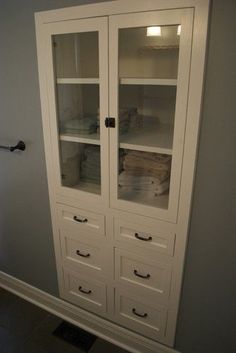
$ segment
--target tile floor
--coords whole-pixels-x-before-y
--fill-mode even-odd
[[[83,351],[51,334],[62,321],[61,319],[22,299],[0,288],[0,353],[83,353]],[[89,351],[89,353],[128,353],[128,352],[101,339],[97,338],[94,344]]]

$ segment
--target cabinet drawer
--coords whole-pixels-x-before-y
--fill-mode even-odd
[[[66,230],[60,230],[60,235],[62,254],[62,259],[65,266],[75,270],[90,271],[92,275],[106,275],[108,266],[105,262],[109,254],[106,250],[106,244],[99,244],[99,242],[90,242],[85,238],[81,236],[78,236],[71,232]]]
[[[76,273],[66,269],[64,269],[64,284],[65,290],[63,295],[65,299],[77,305],[86,309],[100,314],[106,312],[106,303],[107,299],[106,290],[106,285],[103,283],[94,279],[89,278],[89,279],[81,276]]]
[[[173,229],[164,229],[167,227],[163,225],[161,230],[154,220],[152,223],[152,226],[140,225],[116,218],[114,221],[114,226],[115,238],[119,241],[126,242],[127,246],[129,244],[131,248],[134,246],[140,247],[142,249],[154,250],[164,254],[173,256],[174,250],[175,238],[175,234]]]
[[[64,227],[71,227],[75,230],[80,231],[96,233],[100,235],[105,235],[105,215],[97,214],[89,211],[68,206],[64,205],[58,205],[58,217],[60,224]]]
[[[115,304],[115,311],[116,321],[129,328],[130,329],[138,332],[145,336],[149,337],[155,340],[163,336],[164,336],[167,319],[167,308],[165,307],[153,305],[149,303],[148,304],[144,303],[142,299],[130,297],[129,293],[121,290],[116,289]]]
[[[164,262],[152,261],[135,254],[123,250],[117,249],[115,251],[115,272],[116,280],[123,284],[129,285],[137,289],[144,290],[148,292],[148,294],[152,294],[162,300],[167,300],[169,296],[171,277],[171,264]]]

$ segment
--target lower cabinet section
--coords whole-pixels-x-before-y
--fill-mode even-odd
[[[60,245],[60,265],[63,273],[60,291],[62,298],[81,308],[98,315],[146,338],[156,341],[167,343],[168,330],[170,311],[170,300],[171,284],[173,273],[174,247],[175,231],[172,226],[162,226],[160,221],[151,226],[147,226],[148,220],[144,218],[134,219],[127,221],[113,216],[110,220],[110,227],[106,225],[102,233],[101,215],[93,214],[63,205],[59,209],[59,225],[58,238]],[[89,225],[85,225],[89,222],[80,222],[74,221],[74,215],[84,217],[90,221]],[[154,229],[158,225],[158,232]],[[115,232],[110,235],[109,230]],[[93,223],[94,229],[90,231]],[[143,248],[140,244],[144,244]]]
[[[85,276],[81,276],[74,272],[63,269],[64,277],[64,283],[63,298],[83,308],[95,313],[100,314],[105,314],[107,310],[107,290],[106,285],[101,281],[96,280]]]
[[[85,275],[81,275],[76,272],[63,268],[64,280],[63,288],[61,292],[63,298],[72,303],[80,307],[98,315],[107,317],[112,321],[144,336],[156,340],[160,340],[164,339],[167,322],[167,317],[168,307],[160,304],[153,298],[149,297],[148,299],[138,291],[131,290],[124,286],[117,286],[112,289],[112,285]],[[108,311],[108,302],[113,303]],[[107,289],[110,285],[110,290]]]
[[[78,272],[84,272],[90,275],[103,277],[107,276],[111,276],[112,260],[112,253],[109,252],[107,244],[102,240],[92,239],[91,234],[89,238],[88,233],[80,233],[79,235],[70,229],[60,229],[60,240],[62,257],[62,261],[64,266]]]
[[[115,277],[117,281],[121,284],[129,286],[135,289],[144,293],[148,296],[153,296],[157,300],[163,301],[167,301],[169,296],[171,279],[171,264],[166,261],[157,260],[151,259],[126,251],[122,249],[115,249]]]
[[[167,320],[167,309],[163,306],[159,306],[146,302],[144,298],[135,297],[131,296],[128,291],[124,291],[117,289],[115,292],[115,314],[116,322],[122,324],[130,329],[155,340],[159,339],[164,336]]]

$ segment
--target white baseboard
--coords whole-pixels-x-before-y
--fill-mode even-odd
[[[80,327],[93,334],[125,349],[133,353],[179,353],[175,350],[134,333],[88,312],[66,302],[43,291],[24,282],[1,271],[0,272],[0,287],[1,287],[44,309],[49,312],[71,323]]]

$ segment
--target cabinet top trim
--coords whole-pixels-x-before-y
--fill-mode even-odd
[[[203,11],[205,13],[208,9],[210,0],[149,0],[148,2],[145,0],[129,0],[128,2],[125,0],[117,0],[113,1],[104,2],[85,5],[81,5],[53,10],[39,12],[35,13],[35,19],[38,24],[43,24],[60,21],[73,20],[89,17],[95,17],[94,14],[96,14],[96,17],[120,14],[124,13],[135,12],[172,9],[189,8],[193,7]]]

